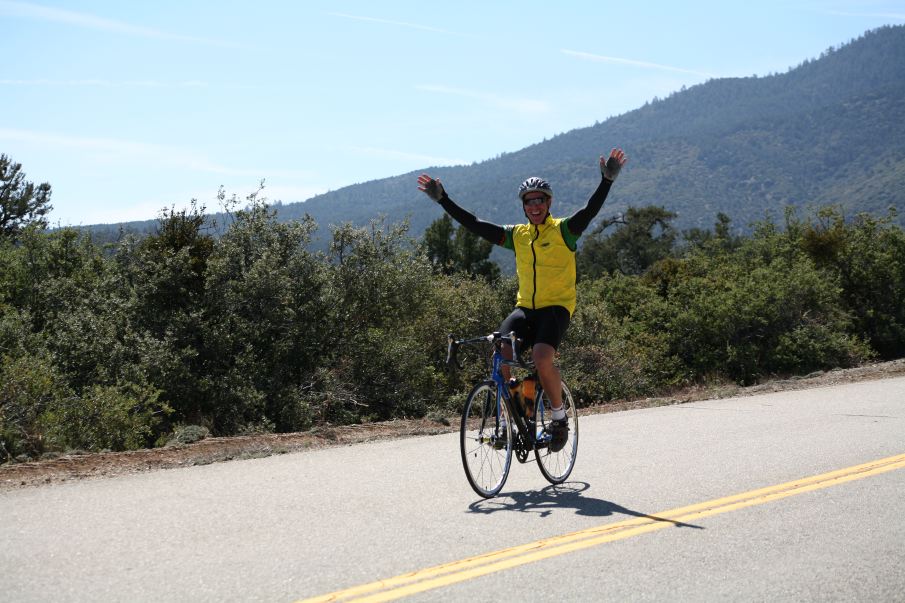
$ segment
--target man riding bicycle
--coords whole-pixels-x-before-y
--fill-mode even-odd
[[[576,302],[576,268],[575,255],[578,239],[601,209],[612,184],[627,159],[622,149],[612,149],[608,158],[600,157],[601,182],[584,207],[568,218],[558,219],[549,214],[553,199],[553,189],[545,179],[530,177],[521,184],[518,192],[528,224],[502,226],[480,220],[451,200],[439,180],[423,173],[418,179],[418,188],[439,204],[454,219],[473,233],[493,243],[514,251],[519,285],[516,308],[501,324],[499,331],[503,333],[515,332],[517,337],[532,348],[532,358],[543,388],[548,393],[553,413],[553,429],[550,447],[554,452],[560,450],[568,439],[568,425],[562,402],[561,376],[553,361],[557,349],[568,327]],[[507,343],[503,348],[504,357],[512,359],[512,349]],[[504,378],[509,379],[509,367],[503,367]]]

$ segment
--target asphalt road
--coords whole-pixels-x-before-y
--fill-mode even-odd
[[[0,492],[0,598],[4,601],[294,601],[401,576],[358,593],[391,599],[408,594],[416,601],[483,600],[567,601],[686,600],[905,601],[905,377],[822,388],[583,417],[577,465],[567,485],[549,487],[533,464],[515,465],[501,496],[486,502],[472,493],[462,473],[456,434],[375,443],[190,468]]]

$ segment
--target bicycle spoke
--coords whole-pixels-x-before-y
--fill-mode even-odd
[[[562,448],[555,452],[549,448],[552,413],[550,409],[550,403],[543,391],[537,401],[537,412],[539,424],[542,428],[547,444],[534,450],[540,471],[549,482],[556,484],[561,483],[566,480],[573,469],[577,453],[578,437],[578,423],[577,410],[568,387],[563,382],[562,387],[562,400],[566,413],[569,430],[568,438]]]
[[[501,489],[506,479],[511,461],[511,447],[498,448],[498,443],[505,429],[497,425],[505,424],[506,416],[496,417],[496,385],[485,383],[475,388],[469,396],[463,416],[460,439],[463,465],[470,484],[477,493],[485,497],[493,496]]]

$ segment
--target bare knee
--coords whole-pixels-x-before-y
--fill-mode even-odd
[[[543,369],[553,365],[555,354],[555,348],[554,348],[548,344],[536,344],[533,348],[532,357],[536,367]]]

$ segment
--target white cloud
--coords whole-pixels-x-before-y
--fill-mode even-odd
[[[902,21],[905,20],[905,13],[870,12],[849,12],[832,10],[827,12],[827,14],[837,16],[863,18],[875,18]]]
[[[203,206],[206,214],[218,213],[224,209],[217,197],[218,186],[214,184],[206,189],[188,188],[152,193],[136,199],[131,196],[128,204],[119,199],[98,204],[96,198],[79,200],[78,196],[85,193],[73,191],[61,201],[55,202],[50,218],[52,226],[77,226],[151,220],[159,217],[161,210],[172,208],[179,211],[190,208],[192,198],[197,200],[199,207]],[[270,204],[280,201],[286,204],[305,201],[328,191],[328,186],[297,186],[278,184],[272,186],[266,183],[259,193],[257,183],[223,187],[228,199],[234,196],[239,200],[239,207],[245,207],[249,195],[258,191],[258,199],[264,199]],[[66,192],[66,185],[54,188],[55,192]]]
[[[0,0],[0,14],[11,16],[66,24],[72,26],[131,36],[163,39],[226,47],[240,47],[240,45],[222,41],[199,37],[173,34],[156,29],[150,28],[79,12],[27,2],[11,0]]]
[[[107,164],[120,164],[124,162],[136,162],[146,167],[167,168],[179,168],[184,170],[256,179],[265,178],[310,179],[316,177],[315,172],[303,170],[288,170],[260,168],[230,168],[212,160],[203,153],[175,146],[97,137],[81,137],[19,129],[0,128],[0,141],[9,141],[30,145],[47,151],[81,151],[97,162]]]
[[[15,129],[0,129],[0,140],[7,140],[31,145],[50,150],[76,150],[94,154],[95,158],[112,163],[130,159],[138,159],[151,162],[163,166],[177,166],[186,167],[192,170],[217,173],[233,173],[232,170],[211,161],[202,154],[192,151],[171,146],[106,138],[90,137],[78,137],[61,134]]]
[[[207,82],[192,80],[177,82],[165,82],[154,80],[113,80],[91,79],[65,80],[35,79],[0,79],[0,85],[11,86],[41,86],[64,87],[87,87],[120,88],[134,87],[139,88],[201,88],[209,86]]]
[[[101,209],[84,211],[78,224],[60,222],[62,226],[73,225],[106,224],[156,219],[160,214],[161,210],[173,208],[178,211],[190,208],[190,201],[195,198],[200,206],[204,206],[206,214],[218,213],[224,210],[216,197],[217,189],[206,190],[185,190],[160,194],[123,205],[109,205]],[[280,201],[287,204],[307,200],[328,191],[327,187],[270,186],[265,184],[265,188],[258,193],[258,199],[264,199],[270,204]],[[224,190],[229,198],[235,195],[240,202],[239,207],[244,207],[249,195],[258,191],[257,186],[243,186],[234,188],[228,187]]]
[[[696,75],[711,78],[719,77],[717,75],[710,73],[678,67],[636,60],[623,58],[600,55],[585,52],[563,49],[560,51],[564,54],[585,60],[596,62],[602,62],[644,68]]]
[[[424,91],[463,97],[477,100],[504,110],[516,112],[525,115],[535,115],[549,112],[551,109],[549,103],[535,99],[504,97],[492,93],[435,85],[417,85],[416,89]]]

